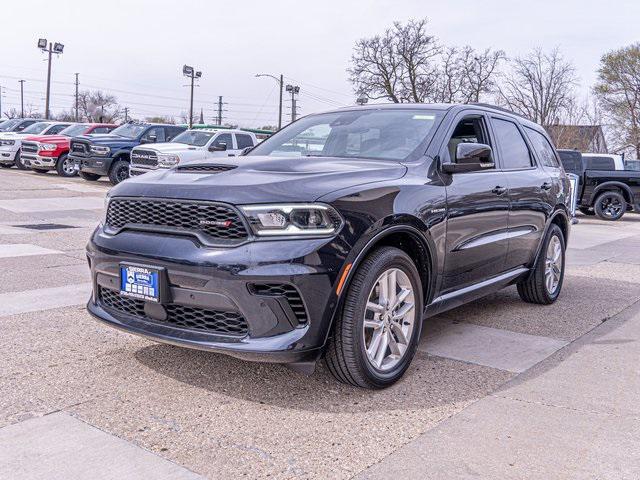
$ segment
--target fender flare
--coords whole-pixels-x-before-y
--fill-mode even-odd
[[[634,196],[629,186],[622,182],[611,180],[603,183],[594,188],[591,199],[590,204],[593,208],[596,199],[600,192],[614,189],[618,189],[623,191],[628,197],[632,201],[627,201],[628,204],[633,205]]]
[[[543,245],[548,232],[551,227],[551,225],[556,223],[555,220],[559,216],[563,218],[566,233],[565,236],[565,247],[568,243],[571,222],[570,221],[570,217],[567,213],[564,208],[558,208],[550,215],[545,225],[544,231],[539,243],[537,247],[536,254],[532,263],[529,267],[536,265],[539,259],[540,253],[541,255]]]

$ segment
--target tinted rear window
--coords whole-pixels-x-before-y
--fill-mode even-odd
[[[615,170],[615,160],[611,157],[598,157],[582,155],[584,160],[586,169],[597,170]]]

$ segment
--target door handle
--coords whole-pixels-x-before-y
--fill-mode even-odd
[[[492,193],[496,194],[497,195],[503,195],[507,190],[507,188],[501,186],[497,186],[492,189]]]
[[[543,190],[550,190],[552,188],[552,184],[549,182],[545,182],[539,187]]]

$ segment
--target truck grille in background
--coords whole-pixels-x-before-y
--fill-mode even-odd
[[[255,283],[250,285],[251,294],[262,296],[281,297],[285,297],[289,305],[299,323],[307,323],[307,313],[301,297],[296,287],[289,284],[259,284]]]
[[[126,226],[133,229],[137,226],[144,226],[147,231],[151,226],[162,232],[163,227],[188,233],[201,233],[213,239],[226,240],[241,240],[247,238],[248,233],[239,215],[230,207],[216,203],[204,202],[160,200],[132,199],[122,199],[114,198],[109,203],[106,219],[107,226],[114,229],[121,229]]]
[[[178,166],[176,170],[183,173],[219,173],[231,170],[237,168],[236,166],[224,165],[184,165],[182,166]]]
[[[23,155],[25,153],[30,154],[28,153],[36,154],[38,151],[38,143],[36,142],[22,142],[21,148],[22,152]]]
[[[146,316],[144,309],[144,301],[126,297],[115,291],[99,287],[99,295],[100,303],[106,308],[140,318],[147,321],[189,330],[194,330],[226,335],[245,336],[248,332],[248,324],[242,315],[238,312],[228,312],[174,304],[164,305],[167,315],[166,320],[152,319]]]
[[[131,154],[131,164],[135,166],[153,167],[154,169],[158,164],[157,153],[149,150],[134,150]]]
[[[84,155],[88,154],[90,152],[90,148],[89,144],[84,142],[78,141],[71,141],[70,145],[70,149],[71,153],[77,154]]]

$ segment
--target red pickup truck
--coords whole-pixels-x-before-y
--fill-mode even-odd
[[[37,173],[44,173],[55,168],[60,176],[69,177],[77,175],[73,163],[68,161],[68,154],[70,147],[70,139],[74,136],[89,134],[107,134],[118,126],[114,124],[90,123],[83,123],[81,124],[74,124],[61,131],[59,135],[51,136],[33,136],[25,138],[22,143],[21,152],[21,159],[23,163]]]

